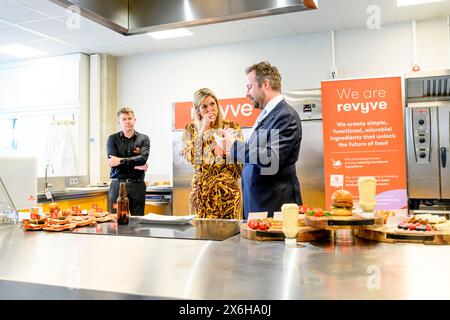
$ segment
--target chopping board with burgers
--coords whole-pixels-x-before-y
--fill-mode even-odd
[[[371,227],[355,231],[355,235],[362,238],[376,241],[392,243],[401,242],[418,243],[440,245],[446,245],[450,244],[450,221],[442,216],[430,214],[417,214],[413,216],[405,216],[401,218],[401,221],[395,220],[391,224],[388,219],[386,225]]]
[[[315,208],[305,213],[305,225],[318,229],[334,230],[339,229],[355,229],[366,228],[367,226],[382,225],[383,223],[384,217],[373,212],[369,213],[364,213],[354,209],[353,194],[346,190],[342,189],[334,192],[331,198],[332,205],[330,211],[323,211],[319,208]]]
[[[283,219],[264,218],[266,219],[254,219],[248,220],[246,224],[241,224],[240,229],[240,233],[241,237],[252,240],[263,241],[270,241],[285,240],[285,236],[283,232]],[[305,225],[305,219],[303,214],[299,214],[297,240],[299,242],[305,242],[326,239],[330,238],[330,232],[326,230],[322,230],[310,227]]]

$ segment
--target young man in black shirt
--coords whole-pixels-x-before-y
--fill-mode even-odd
[[[115,203],[118,197],[120,182],[125,182],[129,201],[131,215],[144,216],[146,186],[144,180],[146,171],[148,167],[147,163],[150,147],[150,140],[147,135],[139,133],[134,129],[135,121],[134,111],[130,108],[124,107],[117,112],[118,122],[121,128],[120,132],[110,135],[107,141],[107,152],[109,164],[111,168],[110,174],[111,182],[109,194],[109,212],[116,213]]]

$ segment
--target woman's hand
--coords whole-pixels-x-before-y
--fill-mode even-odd
[[[219,129],[217,133],[217,134],[214,135],[216,142],[220,147],[220,148],[224,150],[224,153],[228,155],[230,151],[232,146],[237,139],[237,131],[227,126],[223,129]]]
[[[210,129],[211,129],[212,126],[216,119],[216,115],[215,115],[212,113],[208,113],[202,118],[202,122],[200,132],[202,133]]]

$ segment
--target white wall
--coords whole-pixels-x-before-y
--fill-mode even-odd
[[[267,60],[279,68],[283,78],[283,90],[299,89],[320,87],[321,80],[328,79],[331,66],[331,38],[329,32],[324,32],[273,39],[161,53],[137,55],[120,59],[118,65],[118,106],[130,105],[135,108],[137,120],[137,130],[150,135],[151,147],[149,162],[150,167],[149,174],[154,174],[171,176],[172,168],[171,139],[172,117],[172,103],[179,101],[191,101],[193,93],[200,87],[210,87],[220,98],[245,97],[245,68],[256,62]],[[356,29],[336,31],[336,62],[339,72],[339,77],[352,77],[390,75],[399,75],[410,70],[412,61],[412,48],[411,23],[401,23],[393,25],[383,26],[380,30]],[[445,19],[417,22],[418,58],[423,70],[449,68],[448,36]]]

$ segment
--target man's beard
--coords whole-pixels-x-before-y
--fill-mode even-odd
[[[252,98],[249,99],[252,101],[253,105],[254,108],[258,109],[262,109],[261,105],[257,100],[252,97]]]

